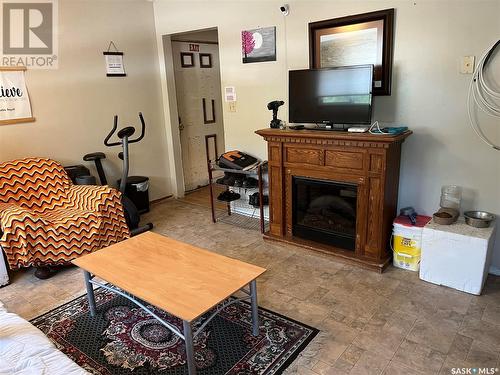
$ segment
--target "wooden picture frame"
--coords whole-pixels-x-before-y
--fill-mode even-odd
[[[126,77],[127,75],[125,72],[123,59],[124,53],[118,51],[114,52],[106,51],[102,53],[105,57],[106,69],[106,77]]]
[[[199,59],[200,67],[203,68],[212,68],[212,55],[209,53],[199,53]]]
[[[211,124],[216,123],[215,103],[215,101],[213,98],[211,101],[211,106],[212,116],[210,119],[208,116],[206,105],[206,99],[204,98],[202,98],[202,102],[203,116],[204,124]]]
[[[373,78],[373,95],[391,95],[391,88],[393,49],[394,8],[310,23],[309,24],[309,60],[311,69],[340,66],[373,64],[374,68]]]
[[[0,125],[5,125],[21,123],[35,122],[37,120],[33,117],[32,112],[31,103],[28,92],[24,77],[23,76],[22,82],[24,86],[27,99],[27,103],[29,106],[29,117],[18,118],[14,118],[10,119],[0,120]],[[25,66],[0,66],[0,73],[5,72],[23,72],[22,74],[24,75],[24,73],[27,69]],[[2,106],[0,104],[0,110],[2,110]],[[2,88],[3,91],[3,85]]]
[[[195,66],[194,61],[194,53],[188,52],[182,52],[180,53],[181,63],[181,67],[186,68]]]
[[[243,30],[241,34],[242,46],[242,64],[251,63],[276,61],[276,26],[264,27],[256,29],[247,30]]]

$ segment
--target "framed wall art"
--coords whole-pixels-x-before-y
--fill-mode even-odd
[[[199,56],[200,67],[203,68],[211,68],[212,66],[212,55],[209,53],[200,53]]]
[[[181,67],[185,68],[190,67],[194,67],[194,54],[190,52],[182,52],[180,53],[181,63]]]
[[[391,95],[391,85],[393,50],[394,8],[384,10],[309,23],[309,33],[310,43],[309,48],[310,68],[319,68],[370,64],[374,66],[373,95]]]
[[[263,28],[242,31],[241,35],[242,41],[242,63],[250,63],[272,61],[276,61],[276,27],[267,27]]]

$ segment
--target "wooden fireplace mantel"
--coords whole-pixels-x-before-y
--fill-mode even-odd
[[[412,132],[410,131],[394,136],[329,131],[268,129],[255,131],[268,142],[270,213],[270,228],[264,238],[292,243],[304,247],[330,253],[380,272],[388,265],[392,255],[389,249],[392,222],[396,215],[398,194],[401,145]],[[295,237],[292,228],[292,182],[294,176],[356,184],[358,190],[355,250],[351,251]]]

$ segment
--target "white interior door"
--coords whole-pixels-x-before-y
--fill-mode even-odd
[[[219,154],[224,151],[224,139],[222,115],[222,100],[218,48],[217,44],[178,42],[173,41],[172,44],[177,101],[179,117],[179,122],[185,190],[189,191],[208,184],[208,177],[205,147],[205,135],[217,134],[217,145]]]

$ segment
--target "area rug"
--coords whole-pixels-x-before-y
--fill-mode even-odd
[[[184,342],[162,325],[149,314],[125,298],[101,288],[95,292],[98,313],[94,318],[90,316],[87,300],[85,295],[78,298],[30,321],[40,329],[54,342],[57,347],[79,365],[91,373],[100,375],[123,374],[151,374],[182,375],[187,374]],[[195,339],[195,361],[199,375],[239,374],[244,375],[262,375],[281,374],[314,337],[318,333],[316,329],[266,309],[259,308],[261,333],[257,338],[251,335],[251,310],[249,304],[243,301],[228,306],[215,317]],[[163,319],[176,326],[182,331],[182,322],[176,318],[159,309],[146,305]],[[195,324],[194,329],[203,323],[206,318],[202,317]]]

